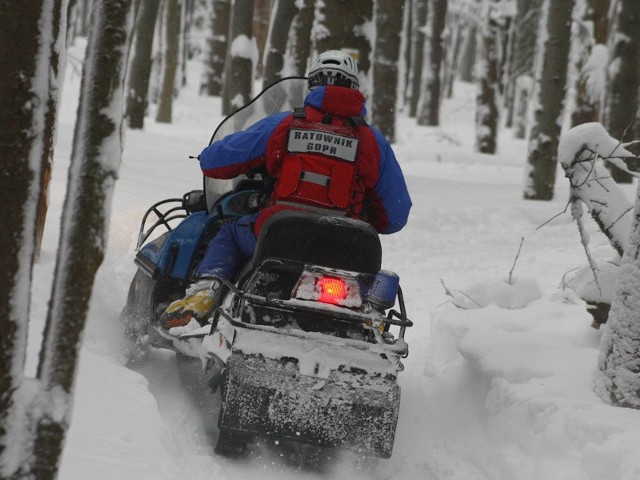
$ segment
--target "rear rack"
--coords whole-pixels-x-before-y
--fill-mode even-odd
[[[401,287],[398,287],[398,300],[400,311],[393,309],[388,310],[386,317],[379,314],[358,312],[354,310],[345,311],[337,307],[329,307],[322,304],[303,303],[299,301],[286,300],[247,293],[239,289],[231,282],[225,279],[221,279],[222,282],[238,300],[230,314],[221,306],[216,307],[214,314],[213,323],[214,328],[217,323],[218,317],[222,316],[234,326],[256,329],[268,329],[272,327],[249,324],[236,320],[245,302],[252,306],[259,306],[287,313],[331,314],[336,320],[356,324],[362,324],[366,322],[376,321],[388,325],[400,326],[400,331],[397,339],[402,340],[402,349],[405,349],[404,335],[406,328],[413,326],[413,322],[407,317],[404,299]],[[388,345],[381,339],[379,329],[372,328],[378,343],[385,344],[393,350],[393,345]],[[407,356],[408,352],[403,352],[403,356]],[[275,261],[271,259],[265,261]]]
[[[184,198],[172,198],[160,201],[154,204],[148,209],[143,217],[140,228],[136,247],[136,251],[144,244],[155,230],[157,228],[162,225],[170,232],[173,228],[170,223],[175,220],[180,220],[186,218],[189,214],[188,210],[184,207]],[[149,228],[145,229],[148,218],[151,213],[155,214],[157,219]],[[167,208],[165,212],[159,208],[164,206]]]

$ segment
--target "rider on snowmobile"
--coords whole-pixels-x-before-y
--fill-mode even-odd
[[[195,277],[199,280],[188,289],[185,298],[171,303],[159,319],[162,327],[176,334],[195,328],[204,323],[218,301],[221,289],[220,279],[233,280],[242,263],[254,253],[257,235],[266,219],[278,210],[295,209],[366,220],[380,233],[387,234],[399,231],[406,224],[411,204],[404,177],[389,143],[381,133],[363,121],[366,114],[364,96],[359,91],[356,61],[343,51],[331,50],[318,55],[309,70],[308,79],[309,92],[302,108],[269,116],[243,131],[229,135],[205,148],[199,158],[204,175],[220,179],[230,179],[261,167],[274,179],[274,187],[266,206],[259,212],[222,225],[195,271]]]

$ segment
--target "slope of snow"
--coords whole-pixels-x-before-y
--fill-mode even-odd
[[[384,268],[399,272],[413,327],[406,332],[411,351],[401,378],[402,404],[393,457],[380,463],[371,477],[382,479],[631,479],[640,478],[640,412],[605,406],[591,390],[601,332],[592,329],[583,302],[570,290],[562,290],[563,275],[586,264],[577,231],[568,213],[546,222],[564,209],[569,189],[560,174],[554,202],[522,201],[527,143],[513,140],[509,131],[500,131],[498,155],[473,154],[474,88],[458,83],[454,100],[445,100],[441,127],[417,127],[412,119],[400,117],[396,153],[405,172],[414,203],[408,227],[400,233],[383,238]],[[139,479],[354,478],[348,461],[340,462],[329,475],[297,470],[267,452],[241,464],[214,455],[215,403],[202,407],[180,382],[172,353],[159,351],[135,371],[125,368],[118,314],[125,302],[129,282],[135,272],[133,257],[141,215],[154,202],[202,187],[198,164],[186,157],[200,153],[220,118],[220,100],[196,96],[198,73],[191,75],[192,85],[177,98],[173,125],[156,124],[148,118],[145,131],[127,131],[124,157],[115,191],[108,253],[96,281],[77,380],[74,413],[59,479]],[[77,99],[78,73],[70,70],[66,78],[51,195],[51,212],[46,228],[43,254],[35,270],[29,366],[33,370],[49,293]],[[607,241],[589,221],[592,251],[612,256]],[[455,302],[469,308],[455,308],[453,299],[473,298],[474,302]],[[506,283],[513,267],[512,286]],[[522,237],[522,250],[514,264]],[[624,190],[633,198],[631,185]]]

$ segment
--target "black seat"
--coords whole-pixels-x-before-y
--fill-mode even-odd
[[[275,258],[286,259],[338,269],[370,274],[375,274],[380,270],[382,254],[380,241],[374,228],[366,222],[349,218],[328,216],[292,210],[276,212],[265,223],[260,233],[251,264],[256,266],[267,258]]]

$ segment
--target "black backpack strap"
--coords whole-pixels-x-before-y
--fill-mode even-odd
[[[347,118],[347,123],[351,126],[355,128],[356,127],[361,127],[368,126],[367,122],[365,120],[362,116],[351,116]]]

